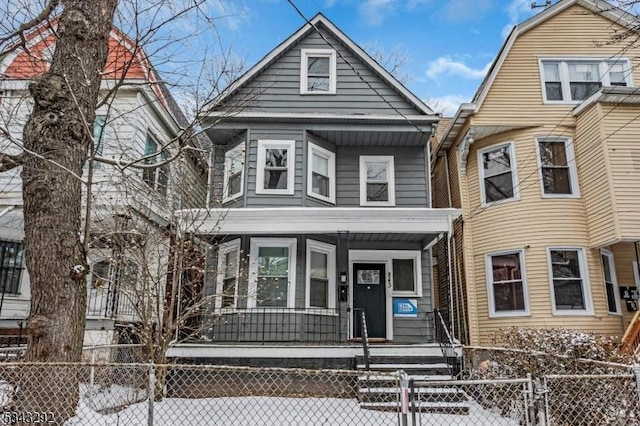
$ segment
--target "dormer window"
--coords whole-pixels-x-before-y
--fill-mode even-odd
[[[336,51],[329,49],[301,49],[301,83],[300,90],[302,94],[336,94]]]
[[[632,86],[628,59],[620,59],[615,61],[600,59],[541,59],[540,64],[541,75],[543,84],[543,98],[546,103],[576,103],[586,99],[595,93],[603,86]]]

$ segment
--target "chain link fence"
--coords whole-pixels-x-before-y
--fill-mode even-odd
[[[559,426],[619,425],[640,425],[640,397],[636,375],[628,375],[600,375],[596,376],[582,375],[552,375],[544,376],[544,386],[541,390],[545,395],[545,408],[548,424]]]
[[[537,377],[446,380],[413,379],[402,371],[391,373],[338,370],[316,370],[236,367],[204,365],[159,365],[139,362],[140,348],[134,344],[86,349],[84,359],[94,361],[77,364],[36,364],[9,362],[0,363],[0,424],[22,424],[43,423],[65,425],[277,425],[495,425],[499,426],[524,425],[548,426],[633,425],[640,424],[640,369],[636,374],[629,368],[616,374],[544,374]]]
[[[363,396],[361,380],[366,380],[361,372],[348,371],[229,367],[185,365],[127,364],[50,364],[4,363],[0,365],[0,424],[16,424],[41,423],[72,425],[195,425],[203,424],[232,425],[396,425],[400,423],[399,377],[397,373],[377,373],[377,379],[396,391],[388,394],[374,392]]]

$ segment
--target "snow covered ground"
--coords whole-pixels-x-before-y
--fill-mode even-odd
[[[265,397],[226,397],[222,398],[188,399],[168,398],[154,404],[154,425],[161,426],[187,425],[266,426],[301,425],[399,425],[399,418],[397,413],[362,410],[356,400],[328,398],[287,398]],[[78,408],[76,417],[68,421],[66,425],[100,426],[113,425],[147,425],[149,404],[145,401],[133,404],[116,413],[101,414],[91,409],[83,399]],[[418,424],[426,426],[433,425],[493,425],[516,426],[519,422],[503,418],[498,415],[482,409],[479,405],[471,404],[469,415],[421,414]]]

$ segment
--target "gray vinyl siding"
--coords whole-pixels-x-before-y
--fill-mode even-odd
[[[341,147],[337,149],[336,162],[336,178],[337,182],[336,197],[336,204],[340,207],[360,207],[359,156],[364,155],[394,155],[395,182],[395,207],[429,207],[429,198],[427,180],[427,171],[425,165],[425,153],[423,147],[368,147],[364,149],[360,147]]]
[[[271,207],[302,206],[303,177],[306,167],[303,161],[303,131],[298,129],[286,129],[274,127],[252,128],[250,139],[248,146],[247,166],[245,170],[247,182],[246,202],[245,207]],[[258,167],[257,163],[258,145],[258,140],[295,140],[294,175],[294,195],[286,195],[256,194],[256,183]]]
[[[334,38],[320,25],[320,30],[331,44],[327,44],[314,30],[293,46],[249,83],[227,102],[228,107],[241,108],[245,111],[257,111],[279,113],[292,111],[340,114],[349,114],[354,113],[395,115],[399,112],[403,114],[416,114],[417,110],[394,89]],[[336,94],[318,95],[300,95],[300,71],[301,49],[333,49],[337,49],[337,87]],[[245,99],[251,99],[249,104]]]
[[[432,279],[431,256],[429,250],[423,250],[421,256],[421,267],[423,296],[418,299],[418,318],[393,318],[393,341],[396,343],[419,343],[430,342],[433,337],[433,318],[431,314],[433,310],[432,297]]]

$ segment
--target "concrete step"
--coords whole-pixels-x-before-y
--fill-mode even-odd
[[[370,355],[369,362],[373,364],[421,364],[446,363],[446,358],[439,356],[419,356],[408,354],[400,354],[396,355]],[[356,358],[358,364],[364,364],[364,356],[358,355]]]
[[[369,363],[369,370],[386,371],[396,371],[403,370],[407,372],[415,370],[436,371],[449,371],[450,366],[446,363],[410,363],[405,362],[401,363]],[[367,367],[364,363],[357,364],[357,369],[362,370]]]
[[[398,382],[399,378],[391,375],[378,374],[372,371],[371,374],[362,375],[358,376],[358,381],[371,383],[372,382]],[[436,374],[434,375],[409,375],[409,379],[413,379],[416,381],[449,381],[453,380],[453,376],[446,374]]]
[[[449,402],[415,402],[415,410],[424,413],[452,414],[465,415],[469,413],[469,406],[467,403]],[[396,402],[361,402],[360,407],[364,409],[379,411],[396,411],[400,410],[400,401]]]
[[[468,400],[467,396],[462,392],[454,388],[421,387],[415,389],[413,399],[417,401],[426,402],[464,402]],[[397,401],[400,396],[398,387],[364,387],[359,390],[359,400],[367,402],[384,401]]]

